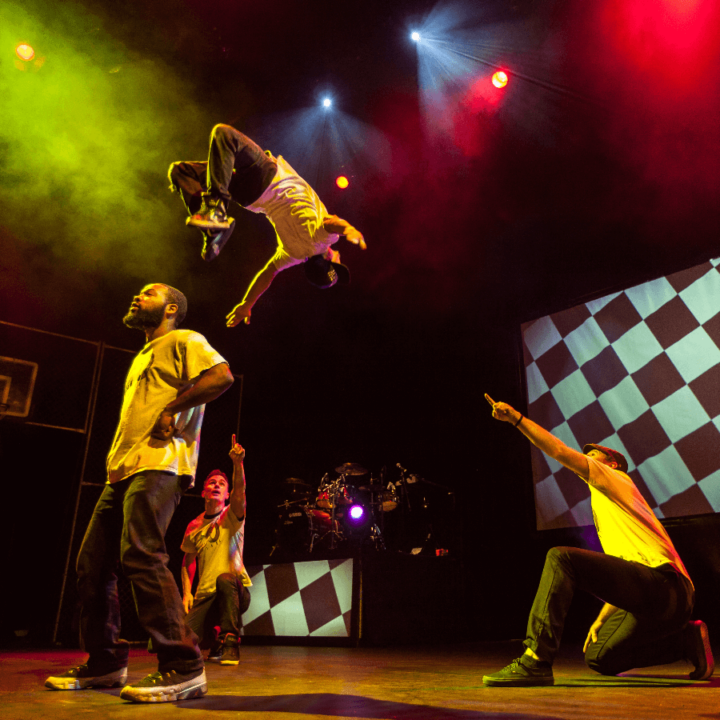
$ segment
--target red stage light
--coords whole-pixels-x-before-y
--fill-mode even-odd
[[[492,78],[492,82],[494,86],[498,88],[502,88],[506,86],[508,82],[508,77],[506,73],[502,71],[498,71],[493,74]]]
[[[336,180],[336,184],[340,189],[344,189],[348,187],[349,185],[349,181],[347,177],[343,176],[339,176]]]
[[[16,54],[21,60],[25,61],[29,61],[33,59],[35,55],[34,49],[28,44],[23,43],[16,46]]]

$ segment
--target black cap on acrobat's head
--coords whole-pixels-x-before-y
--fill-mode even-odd
[[[348,284],[350,281],[350,272],[346,265],[329,261],[321,255],[316,255],[309,258],[304,264],[304,269],[306,277],[310,283],[321,289],[329,288],[337,284]]]
[[[596,444],[586,444],[583,448],[583,454],[587,454],[592,449],[596,449],[602,452],[613,460],[618,463],[618,468],[622,473],[627,473],[628,469],[628,464],[626,459],[622,453],[610,448]]]

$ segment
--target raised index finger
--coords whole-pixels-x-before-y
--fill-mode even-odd
[[[232,436],[232,443],[233,449],[236,444],[236,437],[234,433]]]
[[[495,403],[490,396],[489,396],[486,392],[484,396],[486,400],[492,407],[493,405],[494,407]]]

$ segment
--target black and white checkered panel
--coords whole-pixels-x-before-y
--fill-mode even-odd
[[[349,638],[351,634],[354,559],[338,559],[257,566],[250,566],[246,568],[252,580],[251,603],[243,618],[242,634],[250,636],[329,637]]]
[[[529,417],[575,448],[591,442],[616,448],[627,457],[630,475],[658,517],[663,518],[720,512],[720,269],[720,258],[703,264],[522,325]],[[533,447],[532,456],[538,530],[592,524],[588,487],[577,476]]]

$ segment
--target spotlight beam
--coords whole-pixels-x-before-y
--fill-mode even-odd
[[[586,103],[600,107],[605,105],[595,99],[566,87],[547,81],[513,70],[504,69],[509,78],[516,77],[546,89]],[[476,62],[490,68],[498,68],[497,62],[492,62],[468,53],[458,50],[450,43],[446,41],[435,41],[439,44],[447,45],[447,51]]]

